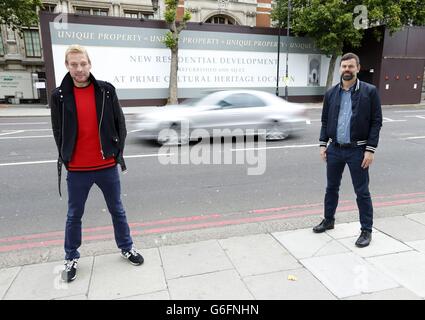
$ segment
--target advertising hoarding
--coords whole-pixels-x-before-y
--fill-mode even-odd
[[[160,21],[151,21],[143,23],[123,18],[74,17],[68,15],[59,22],[56,15],[46,15],[42,21],[43,35],[49,33],[43,43],[47,42],[51,55],[50,65],[52,69],[50,73],[54,79],[47,79],[57,87],[67,71],[64,64],[64,53],[70,44],[79,44],[87,47],[92,63],[92,72],[96,78],[110,82],[116,87],[118,96],[127,105],[141,105],[168,99],[168,92],[171,56],[170,50],[164,45],[163,40],[168,28]],[[277,30],[272,28],[255,28],[232,26],[221,26],[189,24],[188,29],[181,32],[179,46],[178,93],[179,98],[192,98],[213,90],[245,88],[275,92],[277,80]],[[318,50],[311,39],[281,36],[279,89],[283,96],[285,84],[291,97],[315,97],[323,95],[325,88],[329,59]],[[286,69],[285,62],[288,53],[288,79],[284,79]]]

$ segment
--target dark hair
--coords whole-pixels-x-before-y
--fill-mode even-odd
[[[358,56],[356,54],[352,53],[347,53],[343,55],[341,59],[341,62],[347,60],[355,59],[355,60],[357,64],[357,67],[360,63],[360,60]]]

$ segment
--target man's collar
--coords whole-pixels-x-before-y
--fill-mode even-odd
[[[357,78],[355,83],[350,87],[348,91],[355,91],[359,90],[360,84],[360,80]],[[340,89],[343,89],[344,91],[342,80],[342,78],[339,84]]]

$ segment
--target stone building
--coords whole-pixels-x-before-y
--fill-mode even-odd
[[[38,26],[24,29],[22,33],[10,29],[5,26],[0,26],[0,101],[12,103],[27,102],[35,102],[46,103],[46,93],[44,88],[45,78],[43,51]],[[192,22],[240,25],[263,27],[270,27],[271,0],[179,0],[178,17],[182,16],[185,8],[192,13]],[[164,0],[45,0],[43,10],[56,13],[121,17],[144,20],[151,19],[162,20],[165,9]]]

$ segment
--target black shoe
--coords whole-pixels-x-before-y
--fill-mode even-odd
[[[321,233],[326,231],[327,230],[334,229],[334,220],[331,220],[323,219],[321,223],[313,228],[313,232],[317,233]]]
[[[143,264],[144,260],[144,259],[141,254],[137,252],[135,248],[132,248],[132,249],[128,251],[124,250],[121,251],[121,256],[126,259],[129,260],[130,263],[134,265],[139,265]]]
[[[360,235],[355,244],[356,246],[361,248],[364,247],[368,246],[370,244],[372,237],[371,232],[366,230],[362,230]]]
[[[62,280],[65,282],[70,282],[76,279],[77,271],[78,259],[73,259],[71,260],[65,260],[65,269],[62,271],[61,276]]]

